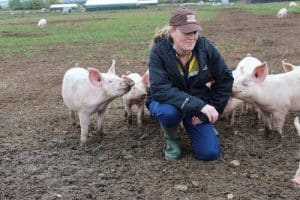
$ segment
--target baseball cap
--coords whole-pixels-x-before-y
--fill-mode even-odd
[[[190,9],[186,8],[178,8],[171,14],[169,24],[171,26],[175,26],[179,28],[179,30],[183,32],[184,33],[189,33],[197,31],[202,31],[202,29],[200,26],[200,25],[197,20],[195,13]]]

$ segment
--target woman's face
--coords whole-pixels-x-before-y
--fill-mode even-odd
[[[184,33],[182,32],[176,27],[177,28],[173,28],[170,30],[170,34],[173,40],[174,44],[176,48],[177,49],[181,51],[189,51],[193,50],[194,47],[196,43],[198,37],[198,33],[197,31],[190,33]]]

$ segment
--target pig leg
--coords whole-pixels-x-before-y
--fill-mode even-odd
[[[261,111],[262,118],[264,122],[265,126],[264,136],[267,138],[271,138],[270,137],[272,134],[272,129],[271,118],[272,118],[271,114],[267,112]]]
[[[97,119],[97,134],[101,135],[100,136],[101,138],[104,134],[103,126],[104,128],[104,122],[107,117],[107,108],[104,108],[104,109],[98,112]]]
[[[90,117],[87,113],[81,112],[77,113],[79,114],[79,118],[81,130],[80,145],[82,147],[86,146],[87,139],[89,126],[90,122]]]
[[[232,128],[234,125],[235,120],[234,122],[234,120],[236,112],[236,109],[234,109],[231,114],[230,125]]]
[[[75,126],[76,124],[76,112],[74,111],[70,111],[70,116],[71,126]]]
[[[137,119],[137,124],[138,128],[141,128],[142,126],[142,120],[144,116],[144,104],[142,103],[140,104],[138,104]]]
[[[261,120],[261,113],[260,109],[256,107],[255,110],[257,114],[256,115],[256,119],[257,121]]]
[[[124,104],[125,106],[124,105],[125,109],[125,118],[126,116],[128,120],[128,124],[131,125],[132,125],[133,122],[131,121],[133,121],[132,116],[132,109],[130,104],[127,103]]]
[[[272,120],[272,124],[273,130],[274,130],[279,133],[282,138],[284,137],[282,133],[282,129],[284,124],[285,118],[285,117],[287,113],[286,111],[281,111],[283,112],[277,112],[273,114]]]
[[[124,111],[125,109],[124,114],[125,118],[129,119],[128,120],[128,124],[131,125],[132,125],[132,110],[131,105],[128,100],[123,99]]]
[[[293,182],[295,187],[300,188],[300,164],[299,162],[299,166],[293,179],[292,178],[292,182]]]

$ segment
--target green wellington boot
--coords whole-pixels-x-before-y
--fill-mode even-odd
[[[170,128],[162,127],[163,137],[164,135],[165,145],[164,154],[166,159],[178,160],[180,158],[181,154],[181,136],[179,130],[179,126],[178,126]]]

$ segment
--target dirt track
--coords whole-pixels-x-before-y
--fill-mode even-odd
[[[105,134],[102,140],[97,137],[93,128],[88,138],[87,148],[82,150],[79,146],[80,129],[70,127],[67,108],[63,105],[61,94],[61,83],[64,72],[77,61],[83,67],[100,65],[100,69],[106,70],[112,58],[116,59],[118,67],[116,71],[120,74],[130,69],[141,73],[145,71],[147,58],[133,58],[125,60],[114,56],[114,51],[124,48],[142,50],[148,46],[137,46],[117,47],[103,46],[93,50],[99,51],[99,57],[79,57],[80,52],[90,50],[88,45],[79,52],[78,49],[67,49],[61,44],[55,48],[46,46],[48,54],[35,59],[29,59],[19,56],[13,59],[1,59],[0,122],[0,199],[184,199],[188,200],[201,199],[227,199],[227,194],[233,194],[234,199],[253,199],[258,200],[273,199],[300,199],[300,191],[294,188],[291,179],[297,170],[299,159],[300,140],[291,122],[298,113],[292,113],[288,115],[283,131],[285,136],[282,141],[266,140],[261,130],[263,125],[255,120],[255,113],[249,112],[238,117],[234,128],[227,127],[228,122],[221,120],[215,125],[219,131],[223,154],[219,160],[210,162],[198,161],[194,159],[188,139],[185,137],[183,142],[184,150],[183,158],[177,162],[165,161],[162,156],[162,146],[158,124],[147,115],[142,130],[134,126],[128,127],[123,115],[123,108],[119,98],[110,105],[109,118],[105,124]],[[218,18],[213,21],[203,23],[204,34],[218,47],[228,63],[233,68],[248,53],[268,63],[272,73],[282,72],[281,60],[300,65],[300,14],[291,14],[285,19],[279,20],[274,16],[255,15],[233,11],[219,12]],[[236,159],[242,163],[239,167],[231,167],[229,162]],[[187,185],[187,191],[177,190],[176,185]]]

